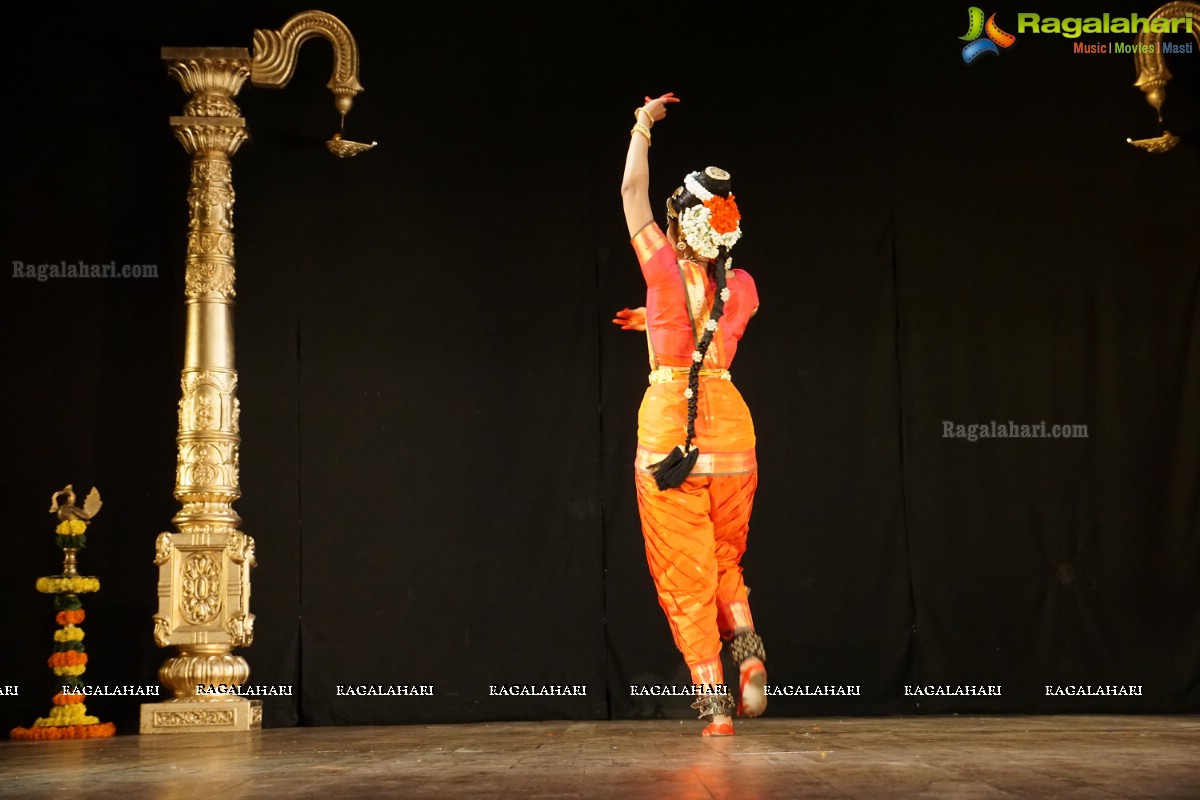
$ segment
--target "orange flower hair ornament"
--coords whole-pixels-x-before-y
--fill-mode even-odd
[[[696,178],[697,173],[692,173],[685,178],[684,185],[688,192],[701,201],[700,205],[691,206],[680,213],[679,218],[680,230],[686,243],[702,258],[717,259],[719,247],[724,246],[728,252],[741,237],[740,214],[733,193],[726,197],[717,195],[705,188]],[[712,166],[704,171],[715,179],[727,180],[729,174]]]

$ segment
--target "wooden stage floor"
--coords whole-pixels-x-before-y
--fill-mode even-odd
[[[948,716],[740,720],[736,738],[701,739],[698,722],[642,721],[487,723],[461,725],[271,729],[251,734],[120,736],[108,740],[0,743],[0,797],[205,800],[229,798],[735,798],[1200,798],[1200,716]]]

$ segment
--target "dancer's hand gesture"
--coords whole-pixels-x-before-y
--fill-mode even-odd
[[[639,120],[649,128],[656,122],[665,118],[667,111],[667,104],[680,102],[679,98],[675,98],[673,92],[669,92],[657,98],[645,97],[645,103],[639,115]],[[646,117],[649,117],[648,122]]]
[[[625,308],[619,311],[615,312],[615,318],[611,321],[623,330],[646,331],[646,310],[644,306],[636,309]]]

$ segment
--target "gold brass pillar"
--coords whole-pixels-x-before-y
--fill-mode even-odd
[[[197,694],[197,687],[243,685],[249,677],[249,665],[231,650],[251,644],[254,618],[249,612],[250,568],[255,564],[253,540],[239,530],[241,519],[231,506],[240,495],[238,468],[240,439],[233,327],[235,269],[233,223],[234,194],[230,160],[247,137],[245,121],[233,99],[250,74],[252,63],[246,48],[163,48],[162,58],[189,97],[182,116],[170,118],[171,129],[192,159],[188,196],[189,226],[185,267],[186,337],[178,413],[177,458],[174,496],[183,506],[172,520],[178,531],[160,533],[156,545],[159,609],[154,616],[154,639],[160,647],[174,646],[178,652],[160,667],[159,680],[173,695],[169,701],[141,706],[141,733],[207,730],[248,730],[261,727],[261,703],[229,694]]]
[[[360,87],[357,78],[358,50],[346,26],[326,12],[308,11],[291,18],[279,31],[254,31],[254,57],[244,48],[162,48],[162,60],[188,96],[181,116],[170,118],[170,126],[192,161],[188,195],[189,223],[185,268],[186,338],[178,408],[177,455],[174,496],[182,506],[172,521],[178,530],[158,535],[154,563],[159,566],[158,610],[153,618],[155,643],[177,651],[159,667],[159,680],[171,693],[170,700],[141,706],[140,733],[254,730],[261,727],[261,702],[224,690],[246,684],[251,670],[245,659],[232,651],[252,643],[254,616],[249,610],[251,568],[255,565],[254,540],[240,530],[241,519],[232,506],[241,495],[238,472],[240,439],[233,323],[235,272],[231,159],[247,137],[246,124],[234,99],[248,77],[257,85],[283,87],[294,71],[299,45],[315,35],[331,41],[336,59],[330,86],[343,119]]]

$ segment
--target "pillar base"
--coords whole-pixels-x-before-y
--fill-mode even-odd
[[[260,730],[262,725],[262,700],[237,699],[176,701],[144,704],[140,708],[139,734],[199,733],[204,732],[240,732]]]

